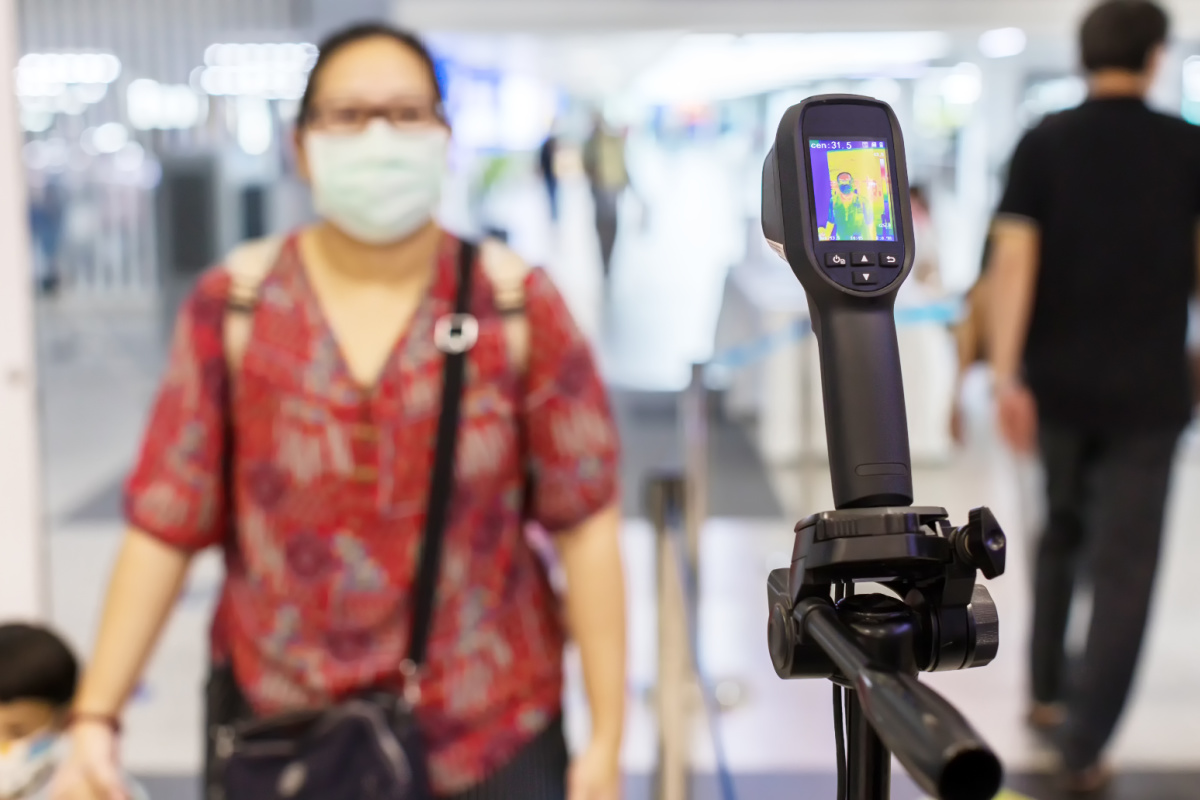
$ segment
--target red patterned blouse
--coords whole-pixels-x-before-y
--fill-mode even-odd
[[[447,234],[440,249],[436,278],[372,391],[363,390],[352,378],[303,268],[295,235],[289,239],[262,287],[251,335],[232,393],[233,448],[231,485],[237,532],[227,531],[223,465],[226,366],[221,334],[230,274],[219,268],[206,273],[180,312],[168,366],[138,461],[127,485],[126,510],[130,524],[184,551],[223,546],[227,573],[213,627],[216,656],[230,655],[240,684],[258,713],[324,704],[366,687],[399,687],[398,666],[405,656],[410,624],[410,593],[423,527],[441,393],[441,355],[432,342],[434,322],[453,310],[459,242]],[[532,333],[529,363],[523,377],[509,361],[502,321],[484,271],[477,267],[471,308],[479,321],[479,339],[469,355],[456,472],[420,715],[429,742],[431,768],[438,793],[456,792],[481,780],[545,727],[561,709],[563,635],[555,599],[541,563],[522,533],[526,468],[535,476],[529,520],[553,533],[569,529],[616,500],[618,439],[605,392],[587,344],[545,272],[534,269],[526,279],[526,311]]]

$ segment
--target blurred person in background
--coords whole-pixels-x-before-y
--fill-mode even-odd
[[[68,748],[63,732],[72,720],[69,712],[76,693],[79,668],[75,655],[60,637],[46,628],[25,624],[0,624],[0,800],[46,800],[53,777]],[[126,778],[121,778],[124,789],[130,797],[145,798],[142,789]]]
[[[600,243],[602,266],[606,280],[610,276],[612,258],[618,231],[618,209],[621,196],[629,185],[629,177],[626,164],[626,138],[621,132],[613,130],[601,113],[597,112],[593,119],[593,127],[583,149],[584,168],[590,185],[595,207],[595,224]]]
[[[546,188],[552,222],[557,222],[559,215],[559,181],[556,168],[556,160],[558,149],[558,136],[552,131],[546,138],[539,149],[539,171]]]
[[[61,242],[67,203],[67,195],[60,179],[52,175],[44,175],[30,179],[30,219],[33,243],[37,253],[37,289],[40,294],[52,296],[56,294],[61,284]]]
[[[962,313],[952,329],[955,341],[956,357],[956,368],[950,424],[951,437],[956,444],[964,444],[966,438],[963,408],[963,394],[967,375],[977,364],[986,364],[988,360],[987,338],[989,328],[987,286],[987,267],[991,258],[992,240],[990,231],[984,242],[980,272],[975,282],[967,292],[963,300]]]
[[[1031,660],[1033,703],[1029,721],[1049,733],[1061,754],[1068,788],[1096,791],[1109,780],[1102,755],[1126,704],[1143,641],[1159,559],[1165,507],[1177,442],[1193,410],[1185,345],[1189,301],[1197,285],[1197,225],[1200,220],[1200,129],[1148,109],[1144,100],[1162,60],[1169,22],[1159,6],[1142,0],[1117,0],[1097,5],[1084,20],[1080,36],[1082,62],[1088,74],[1089,98],[1079,107],[1047,118],[1018,143],[995,225],[988,279],[989,351],[995,378],[1000,431],[1017,452],[1039,449],[1046,476],[1047,522],[1038,550]],[[1071,600],[1081,568],[1086,570],[1094,601],[1085,652],[1069,671],[1065,643]]]
[[[932,215],[926,191],[921,185],[913,185],[910,189],[910,204],[912,213],[915,241],[915,256],[912,275],[919,284],[933,294],[940,294],[942,286],[941,282],[939,254],[937,243],[937,232]]]
[[[248,716],[267,719],[292,710],[327,708],[365,692],[421,693],[415,711],[435,796],[477,800],[616,800],[626,691],[624,592],[618,540],[617,432],[589,348],[545,271],[527,268],[500,245],[480,249],[516,272],[517,307],[486,270],[474,265],[469,305],[479,332],[468,354],[453,493],[448,509],[426,669],[413,676],[404,668],[442,394],[441,328],[455,309],[461,242],[433,221],[444,176],[449,135],[432,60],[418,38],[380,24],[344,30],[323,43],[301,106],[296,137],[301,173],[310,181],[321,222],[286,236],[258,292],[244,353],[232,375],[224,341],[232,291],[229,265],[206,272],[180,312],[168,367],[127,492],[128,530],[112,576],[94,654],[75,704],[71,757],[58,784],[58,798],[122,798],[117,762],[119,720],[199,550],[222,547],[227,571],[212,630],[213,678],[240,696]],[[591,742],[570,767],[562,724],[563,650],[568,630],[579,649],[590,706]],[[567,583],[563,609],[522,529],[530,521],[551,532]],[[517,311],[528,327],[527,356],[518,364],[508,346],[509,324]]]

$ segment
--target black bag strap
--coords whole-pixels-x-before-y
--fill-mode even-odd
[[[430,635],[449,504],[453,491],[455,459],[467,354],[477,337],[479,324],[470,314],[471,282],[477,247],[465,241],[461,244],[458,268],[458,285],[455,313],[438,321],[435,327],[435,341],[444,353],[442,404],[437,432],[435,456],[427,508],[425,528],[415,583],[410,643],[404,673],[410,684],[405,690],[407,695],[416,688],[415,675],[425,663]]]

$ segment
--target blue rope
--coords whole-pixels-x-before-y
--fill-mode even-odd
[[[780,329],[744,343],[733,346],[717,354],[710,360],[709,365],[720,369],[739,370],[764,359],[782,347],[798,342],[812,333],[809,319],[799,319]],[[926,306],[902,308],[895,310],[896,327],[907,327],[925,323],[952,324],[960,318],[960,303],[956,301],[945,301]]]

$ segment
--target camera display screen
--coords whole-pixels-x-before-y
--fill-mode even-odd
[[[811,138],[808,142],[818,241],[896,241],[893,186],[888,160],[887,142],[880,140],[821,139]]]

